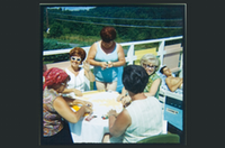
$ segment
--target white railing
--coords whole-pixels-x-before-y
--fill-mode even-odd
[[[137,58],[134,54],[135,49],[134,48],[135,45],[147,44],[152,43],[159,43],[159,46],[157,54],[159,57],[161,61],[161,66],[163,62],[163,57],[165,53],[166,55],[166,51],[164,49],[166,40],[167,41],[169,41],[181,39],[184,37],[182,36],[177,36],[175,37],[170,37],[158,39],[145,40],[139,41],[128,42],[124,43],[120,43],[121,46],[130,46],[127,52],[126,61],[128,64],[129,65],[134,63],[134,62]],[[72,48],[69,48],[65,49],[60,49],[45,51],[43,52],[43,56],[53,55],[60,54],[64,54],[69,53]],[[87,53],[89,52],[90,46],[86,47],[82,47],[86,52]],[[183,54],[181,56],[180,67],[181,69],[183,65],[182,60]]]

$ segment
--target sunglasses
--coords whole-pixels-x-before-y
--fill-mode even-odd
[[[77,61],[80,62],[81,60],[81,58],[79,57],[71,56],[71,60],[73,61]]]

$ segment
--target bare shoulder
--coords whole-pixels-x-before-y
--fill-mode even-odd
[[[161,82],[161,78],[157,78],[155,81],[155,82],[159,82],[160,83]]]
[[[131,121],[131,119],[130,115],[126,109],[124,109],[118,116],[117,118],[121,118],[122,120],[126,120]]]
[[[132,122],[131,117],[127,110],[125,108],[117,117],[117,122],[118,120],[121,122],[118,122],[122,125],[126,125],[126,127],[129,127],[130,126]]]
[[[88,55],[87,59],[88,57],[88,59],[93,59],[95,56],[97,52],[97,43],[95,43],[97,42],[93,43],[89,50]],[[91,62],[89,60],[87,61]]]
[[[100,41],[96,41],[98,42],[93,43],[90,48],[91,51],[91,49],[94,50],[95,49],[96,51],[97,47],[97,43]]]
[[[57,108],[59,108],[63,106],[67,105],[67,104],[63,97],[62,96],[58,96],[54,101],[53,103],[53,107],[56,109]]]
[[[121,51],[123,51],[123,47],[119,44],[117,42],[117,46],[118,52]]]

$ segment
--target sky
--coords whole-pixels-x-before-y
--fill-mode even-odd
[[[73,11],[74,9],[74,11],[83,10],[88,10],[92,8],[96,8],[94,7],[90,7],[88,6],[84,7],[76,6],[78,7],[74,6],[70,6],[72,7],[61,7],[63,11],[65,8],[65,10],[69,10]],[[59,7],[47,7],[50,8],[61,8]]]

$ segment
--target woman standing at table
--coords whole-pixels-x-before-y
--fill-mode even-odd
[[[100,32],[101,40],[94,43],[90,48],[88,56],[88,60],[90,64],[94,66],[94,73],[96,81],[96,86],[98,90],[111,90],[115,91],[117,86],[117,82],[118,76],[117,78],[118,72],[118,67],[124,65],[126,61],[125,62],[125,57],[124,52],[122,46],[114,41],[114,38],[115,40],[117,34],[115,28],[111,27],[104,27]]]
[[[90,82],[94,82],[95,81],[95,77],[91,71],[90,69],[90,65],[85,61],[83,60],[86,58],[86,54],[85,50],[79,47],[76,47],[72,49],[69,54],[70,56],[70,61],[71,65],[65,69],[66,73],[70,76],[70,82],[69,80],[68,85],[65,89],[63,93],[69,93],[74,92],[74,94],[78,96],[82,96],[82,92],[86,91],[85,90],[85,76]],[[82,63],[83,61],[83,67],[78,66],[82,64]]]
[[[45,80],[43,88],[44,88],[43,95],[43,135],[42,144],[73,144],[69,128],[65,120],[69,122],[74,123],[78,122],[81,117],[87,112],[92,112],[92,109],[87,105],[90,104],[91,106],[91,103],[84,101],[71,99],[62,97],[61,94],[64,90],[67,84],[67,83],[70,79],[69,75],[64,71],[62,69],[56,68],[51,68],[44,73]],[[71,105],[76,102],[79,102],[84,105],[76,112],[72,111],[69,105]]]
[[[161,134],[162,130],[162,110],[160,102],[156,98],[152,96],[146,96],[143,91],[148,81],[148,75],[143,67],[136,65],[130,65],[124,68],[123,77],[123,83],[128,93],[132,100],[131,104],[122,111],[118,116],[115,110],[111,110],[108,112],[109,120],[109,129],[111,137],[110,142],[114,142],[119,143],[117,142],[130,143],[135,143],[138,141],[148,137],[157,135]]]

